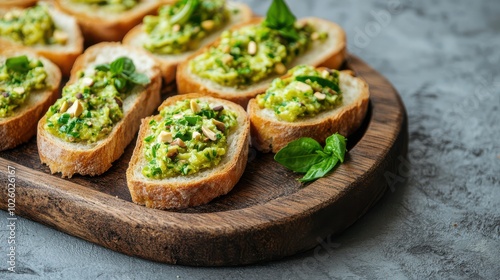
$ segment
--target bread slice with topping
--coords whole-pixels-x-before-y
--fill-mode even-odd
[[[312,42],[312,46],[302,55],[296,58],[285,67],[289,68],[301,64],[305,64],[315,66],[323,66],[334,69],[338,69],[342,64],[346,56],[346,38],[345,33],[339,25],[329,21],[312,17],[298,20],[297,24],[309,23],[316,28],[316,32],[324,32],[328,35],[325,41],[316,40]],[[200,77],[191,71],[189,65],[189,59],[179,65],[177,73],[177,87],[180,94],[192,92],[199,92],[208,95],[229,100],[239,104],[245,107],[250,99],[265,91],[273,79],[278,77],[278,74],[273,74],[263,80],[245,87],[239,88],[232,86],[223,86],[209,79]],[[249,22],[237,26],[233,29],[241,28],[247,26],[260,24],[263,18],[256,18]],[[191,59],[200,54],[206,51],[212,46],[218,45],[220,39],[212,44],[200,50],[193,55]]]
[[[227,2],[227,7],[230,11],[231,14],[229,22],[221,29],[210,34],[199,42],[197,49],[178,54],[153,54],[159,63],[162,71],[163,80],[165,84],[171,83],[175,80],[176,72],[178,64],[186,60],[189,56],[193,55],[196,51],[213,42],[218,38],[223,31],[239,24],[249,21],[252,17],[252,11],[246,4],[234,2]],[[147,34],[144,29],[144,25],[140,24],[131,30],[123,39],[123,43],[127,45],[137,46],[142,48],[144,44],[149,39]]]
[[[26,56],[29,58],[34,58],[39,59],[43,64],[44,69],[47,74],[45,81],[47,87],[42,90],[38,90],[31,92],[27,100],[8,117],[0,118],[0,151],[16,147],[18,145],[27,141],[36,134],[37,123],[49,107],[57,100],[59,86],[61,79],[61,74],[59,68],[49,60],[34,53],[27,50],[4,49],[0,51],[0,64],[5,63],[6,59],[11,57]],[[10,94],[6,92],[0,92],[1,94]]]
[[[167,0],[141,0],[134,6],[127,10],[121,11],[111,11],[103,6],[97,5],[92,5],[85,3],[69,0],[55,0],[56,6],[63,11],[73,16],[77,19],[85,38],[86,42],[91,44],[104,41],[121,41],[124,36],[128,31],[141,22],[144,16],[155,13],[157,9],[161,4],[174,2]]]
[[[266,108],[260,108],[256,99],[250,100],[247,110],[251,121],[251,127],[252,145],[261,152],[271,152],[275,153],[292,141],[302,137],[310,137],[322,143],[324,142],[327,137],[337,132],[346,137],[350,135],[360,127],[365,117],[367,111],[369,100],[369,89],[367,84],[363,79],[353,76],[353,72],[349,70],[345,70],[339,72],[339,86],[342,93],[342,103],[338,106],[332,109],[324,111],[312,117],[303,117],[293,122],[289,122],[278,119],[273,110]]]
[[[66,76],[68,75],[75,60],[83,51],[83,38],[79,27],[75,18],[56,9],[49,3],[44,2],[39,4],[47,8],[56,28],[60,29],[57,35],[66,43],[62,44],[52,44],[48,45],[42,44],[37,44],[30,46],[25,46],[21,43],[0,35],[0,45],[13,48],[27,48],[47,58],[56,64],[61,70],[62,74]],[[19,8],[9,9],[3,9],[0,5],[0,17],[9,17],[14,13],[19,13],[24,10]]]
[[[149,123],[154,120],[158,122],[162,120],[162,116],[158,115],[143,119],[136,146],[127,171],[127,184],[134,202],[151,208],[166,209],[191,207],[208,203],[213,199],[229,192],[239,180],[244,171],[247,162],[249,139],[249,121],[245,110],[240,106],[229,101],[205,96],[198,94],[189,94],[170,97],[160,106],[159,111],[186,99],[209,103],[212,108],[222,108],[230,110],[236,114],[237,125],[228,132],[226,153],[222,157],[218,164],[206,169],[201,169],[197,172],[189,175],[180,175],[158,179],[146,177],[142,172],[144,167],[147,163],[144,152],[146,137],[152,133]]]
[[[47,115],[42,118],[38,125],[37,143],[41,161],[49,166],[52,173],[60,172],[63,177],[70,177],[75,173],[92,176],[102,174],[111,167],[112,163],[122,155],[126,146],[131,142],[140,126],[140,119],[153,113],[161,101],[160,96],[161,77],[159,68],[153,58],[147,53],[141,50],[115,43],[100,43],[89,48],[76,61],[71,73],[71,77],[66,86],[76,83],[79,78],[79,71],[93,72],[96,66],[105,63],[110,63],[121,57],[128,57],[134,62],[136,73],[141,73],[147,76],[150,80],[149,84],[143,86],[137,85],[132,88],[128,96],[121,101],[116,101],[123,111],[123,116],[118,122],[114,124],[107,135],[95,142],[68,142],[54,135],[47,130]],[[88,98],[80,95],[75,98]],[[72,105],[67,111],[71,110]]]

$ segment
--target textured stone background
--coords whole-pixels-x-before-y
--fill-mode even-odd
[[[459,279],[500,279],[500,116],[499,112],[500,98],[500,1],[427,1],[405,0],[349,1],[311,1],[289,0],[290,5],[299,18],[311,15],[323,17],[340,23],[347,31],[350,51],[359,56],[388,78],[399,91],[406,105],[409,117],[411,173],[407,177],[407,183],[387,193],[377,205],[355,224],[339,236],[325,241],[328,250],[311,251],[284,260],[243,267],[225,268],[195,268],[160,264],[122,255],[27,220],[19,220],[17,231],[18,275],[6,272],[5,249],[8,232],[4,226],[0,230],[0,279],[240,279],[366,279],[394,277],[400,279],[450,278]],[[264,14],[270,1],[248,1],[258,13]],[[0,219],[3,225],[7,214],[0,210]]]

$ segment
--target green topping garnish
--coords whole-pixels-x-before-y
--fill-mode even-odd
[[[279,32],[279,34],[285,37],[290,40],[294,40],[294,41],[299,39],[299,34],[294,26],[296,18],[283,0],[274,0],[271,5],[267,12],[266,18],[263,24],[266,26]]]
[[[301,138],[291,142],[277,153],[274,158],[276,161],[292,171],[302,173],[306,173],[303,178],[299,179],[302,182],[309,182],[324,176],[337,165],[339,161],[343,164],[346,150],[346,138],[337,133],[327,137],[324,149],[321,146],[316,140],[307,137]]]
[[[37,59],[31,59],[24,55],[20,56],[7,58],[4,62],[0,64],[0,118],[12,116],[16,109],[27,101],[32,91],[45,89],[47,87],[46,82],[47,74],[41,61]]]
[[[276,117],[280,120],[291,122],[303,117],[311,117],[316,115],[321,112],[331,109],[342,103],[342,93],[339,86],[338,71],[334,70],[324,69],[320,71],[311,66],[300,65],[291,69],[286,77],[275,79],[265,93],[257,96],[256,99],[260,108],[267,108],[273,110]]]
[[[9,39],[27,46],[37,45],[66,44],[68,38],[67,34],[55,26],[55,24],[46,6],[44,5],[38,5],[33,7],[22,10],[14,9],[4,14],[0,19],[0,36],[9,38]]]
[[[195,99],[179,101],[173,105],[165,108],[160,112],[160,118],[149,122],[150,134],[144,138],[144,154],[147,164],[142,170],[142,174],[148,178],[161,179],[181,175],[190,175],[219,164],[223,157],[227,152],[227,138],[229,134],[237,125],[237,117],[235,113],[222,107],[218,108],[213,104]]]
[[[69,142],[94,143],[108,135],[116,124],[123,118],[123,103],[137,85],[147,85],[151,81],[145,74],[137,72],[133,61],[127,57],[121,57],[108,64],[101,64],[80,73],[77,81],[64,87],[61,98],[52,105],[46,115],[47,119],[45,128],[54,135]]]
[[[79,3],[87,4],[93,6],[97,8],[103,8],[109,11],[114,12],[120,12],[128,10],[136,6],[140,1],[141,0],[71,0],[72,2]]]
[[[160,7],[158,16],[146,16],[143,21],[146,32],[148,36],[144,43],[144,48],[154,53],[161,54],[174,54],[186,52],[197,48],[201,40],[221,28],[228,22],[230,15],[229,11],[226,9],[224,0],[208,0],[204,1],[194,0],[181,0],[172,5],[167,5]]]

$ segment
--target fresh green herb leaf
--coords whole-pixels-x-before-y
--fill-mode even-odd
[[[188,21],[193,13],[197,8],[200,2],[199,0],[187,0],[185,4],[180,11],[179,11],[174,15],[170,18],[170,22],[172,25],[177,24],[182,25]]]
[[[337,158],[331,157],[326,157],[321,160],[321,161],[310,167],[306,174],[305,174],[303,178],[299,179],[302,182],[308,182],[322,177],[328,173],[337,164],[338,160]]]
[[[122,72],[128,75],[130,75],[134,73],[136,69],[134,64],[132,60],[127,57],[122,57],[123,59],[123,70]]]
[[[312,82],[316,82],[323,87],[328,87],[338,92],[340,91],[338,84],[336,84],[333,82],[327,79],[325,79],[321,77],[313,76],[308,76],[303,75],[295,77],[295,80],[300,81],[306,83],[307,80],[310,80]]]
[[[157,153],[156,153],[158,149],[160,146],[159,142],[158,144],[157,142],[156,144],[152,146],[152,152],[153,158],[156,158]]]
[[[266,18],[264,22],[264,25],[272,29],[278,30],[280,34],[286,38],[296,41],[298,38],[298,34],[294,26],[296,18],[283,0],[274,0],[269,8],[267,12]]]
[[[20,56],[7,58],[5,62],[7,68],[14,71],[23,73],[29,71],[30,69],[29,65],[29,61],[26,55],[25,55]]]
[[[116,88],[116,89],[121,90],[124,88],[125,88],[126,84],[126,80],[123,78],[117,78],[114,80],[114,84]]]
[[[336,134],[329,136],[326,140],[326,144],[324,150],[327,153],[332,154],[337,158],[338,158],[343,164],[345,155],[346,147],[346,138],[340,134],[336,133]]]
[[[144,141],[149,143],[150,142],[155,138],[154,135],[151,135],[147,137],[144,139]]]
[[[308,182],[322,177],[335,167],[339,161],[343,163],[346,149],[346,138],[337,133],[327,137],[324,149],[321,146],[316,140],[306,137],[300,138],[291,142],[277,153],[274,158],[279,163],[295,172],[306,173],[304,177],[299,180],[302,182]]]
[[[58,123],[63,124],[67,124],[70,117],[70,114],[66,113],[65,113],[61,115],[58,120]]]
[[[129,59],[125,57],[121,57],[117,59],[110,64],[110,71],[114,74],[119,74],[123,72],[125,61],[125,59]]]
[[[189,124],[189,125],[194,126],[192,125],[196,125],[196,124],[200,118],[199,116],[185,116],[185,118]]]
[[[322,156],[317,153],[317,151],[321,151],[322,149],[321,145],[315,140],[311,138],[301,138],[291,142],[277,153],[274,158],[277,162],[281,164],[287,168],[295,172],[307,172],[310,167],[322,160]]]
[[[120,57],[115,60],[109,64],[101,64],[96,66],[95,69],[101,71],[108,71],[112,73],[114,78],[114,85],[118,90],[122,90],[131,84],[145,85],[150,83],[150,80],[148,76],[142,73],[135,72],[136,68],[133,62],[134,61],[127,57]]]
[[[101,71],[110,71],[110,65],[108,64],[101,64],[96,66],[95,65],[95,69]]]
[[[135,84],[144,85],[146,85],[150,83],[150,81],[149,77],[144,74],[135,72],[128,76],[128,80]]]

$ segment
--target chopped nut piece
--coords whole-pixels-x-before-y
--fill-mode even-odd
[[[68,40],[69,37],[67,33],[63,31],[59,30],[55,30],[53,34],[53,36],[56,42],[62,44],[66,44]]]
[[[62,113],[66,112],[67,111],[69,107],[69,103],[66,101],[64,101],[60,108],[59,112]]]
[[[327,78],[328,78],[330,74],[329,71],[325,70],[324,69],[321,73],[322,77],[326,79]]]
[[[174,26],[173,24],[172,30],[173,32],[177,32],[180,31],[181,27],[179,24],[175,24]]]
[[[199,105],[196,101],[197,100],[191,99],[190,101],[190,105],[191,111],[195,114],[201,111],[201,107]]]
[[[67,111],[67,113],[69,113],[71,117],[79,117],[83,111],[83,107],[81,103],[77,100],[72,105]]]
[[[326,89],[328,90],[328,93],[332,94],[330,95],[334,95],[338,94],[336,91],[330,88]]]
[[[10,96],[9,92],[2,92],[2,95],[6,98],[8,98]]]
[[[311,39],[314,40],[318,40],[320,36],[319,33],[315,32],[314,31],[311,35]]]
[[[178,146],[176,145],[172,145],[174,146],[169,146],[168,149],[167,153],[167,157],[171,158],[177,156],[178,152]]]
[[[23,94],[25,91],[24,87],[15,87],[12,91],[18,94]]]
[[[114,99],[118,106],[121,107],[123,106],[123,102],[117,97],[114,98]]]
[[[202,131],[205,136],[209,139],[213,141],[214,141],[218,138],[216,138],[216,134],[211,130],[205,126],[202,126]]]
[[[314,95],[318,100],[324,100],[326,97],[326,95],[322,93],[318,92],[315,92]]]
[[[205,30],[209,31],[213,29],[215,25],[214,21],[212,20],[206,20],[202,22],[201,23],[201,27]]]
[[[164,143],[168,143],[172,142],[172,133],[164,131],[162,131],[158,136],[158,142]]]
[[[199,139],[201,135],[198,131],[194,131],[192,134],[192,138],[196,140],[200,140]]]
[[[174,119],[182,119],[183,118],[183,114],[179,113],[180,114],[176,114],[171,117]]]
[[[274,69],[277,74],[281,75],[285,73],[286,73],[287,69],[285,65],[283,63],[279,63],[275,65],[275,69]]]
[[[85,124],[87,124],[87,126],[92,127],[93,125],[93,123],[89,121]]]
[[[83,94],[82,93],[78,93],[76,96],[77,99],[83,99]]]
[[[212,110],[217,111],[222,111],[224,109],[223,105],[216,105],[218,106],[214,106],[212,109]]]
[[[182,139],[178,138],[177,138],[170,144],[175,145],[176,145],[180,147],[185,148],[186,146],[185,142]]]
[[[296,89],[302,92],[306,92],[312,90],[312,87],[309,85],[305,83],[298,81],[295,86]]]
[[[84,77],[83,79],[82,77],[82,83],[84,86],[88,86],[89,87],[93,85],[94,84],[94,80],[92,78],[88,77]]]
[[[230,51],[230,46],[226,45],[222,48],[222,51],[225,53],[229,53]]]
[[[257,52],[257,43],[254,41],[250,41],[248,45],[248,53],[251,55],[255,55]]]
[[[232,62],[233,60],[233,56],[229,54],[224,54],[226,55],[223,55],[222,61],[224,64],[228,64]]]
[[[217,128],[218,129],[223,132],[225,131],[225,125],[224,123],[214,119],[212,119],[212,121]]]

